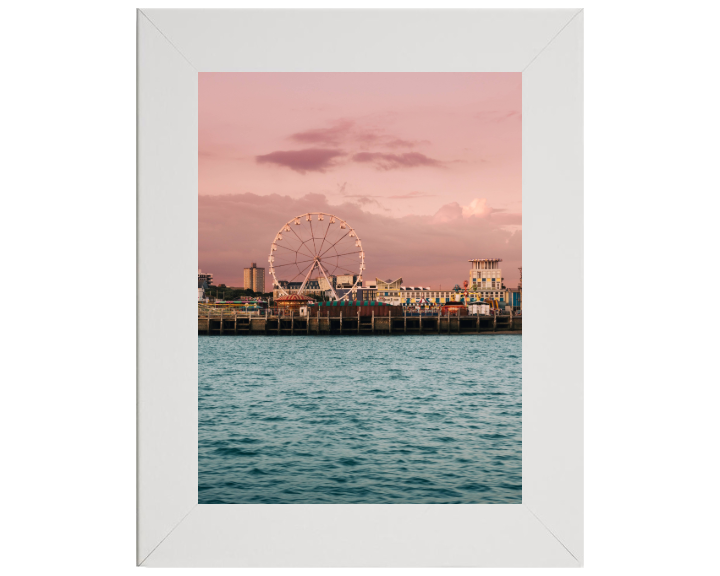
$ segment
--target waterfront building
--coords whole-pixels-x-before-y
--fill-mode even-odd
[[[489,299],[498,300],[502,306],[509,302],[509,298],[507,289],[504,284],[504,280],[500,266],[502,259],[496,258],[491,258],[487,259],[473,259],[468,261],[472,264],[469,273],[469,292],[473,293],[478,300],[483,299]]]
[[[402,277],[395,280],[382,280],[377,277],[374,283],[375,290],[373,299],[387,304],[396,305],[400,305],[400,296],[399,292],[403,281]]]
[[[318,282],[321,289],[332,293],[331,287],[336,289],[338,282],[338,277],[333,275],[329,275],[327,279],[323,276],[318,277]]]
[[[336,276],[336,287],[342,289],[348,289],[353,287],[360,277],[356,274],[345,274]],[[360,285],[361,278],[359,283]]]
[[[522,306],[522,293],[520,289],[515,289],[511,288],[507,290],[507,305],[514,311],[521,310]]]
[[[359,277],[358,275],[346,274],[344,275],[328,275],[327,280],[324,275],[318,277],[318,281],[322,289],[330,291],[331,287],[337,289],[352,289]]]
[[[355,297],[355,300],[360,301],[377,301],[378,297],[377,282],[377,278],[376,281],[367,281],[363,280],[359,283]]]
[[[508,303],[512,308],[513,311],[517,311],[522,309],[522,267],[519,268],[520,274],[520,279],[517,288],[513,289],[508,289]]]
[[[198,278],[198,302],[206,302],[206,293],[208,289],[208,285],[206,280]]]
[[[206,282],[208,286],[212,285],[213,279],[213,274],[211,273],[202,273],[201,269],[198,269],[198,281],[204,281]]]
[[[373,286],[364,286],[356,289],[356,292],[354,300],[361,301],[378,301],[378,295],[377,288]]]
[[[442,290],[430,287],[412,286],[401,286],[396,290],[385,289],[378,291],[377,300],[388,304],[414,307],[418,305],[433,307],[437,307],[460,300],[465,300],[466,304],[479,302],[487,298],[499,301],[500,305],[504,306],[508,299],[507,290],[502,289],[479,291],[468,290],[468,295],[465,299],[464,290]]]
[[[469,283],[470,287],[476,286],[477,290],[486,290],[500,289],[503,281],[502,272],[499,265],[502,259],[493,258],[491,259],[475,259],[469,260],[471,267],[469,274]]]
[[[411,306],[422,305],[436,307],[456,300],[456,297],[459,293],[452,290],[444,290],[434,289],[430,287],[412,286],[401,286],[397,296],[394,298],[399,298],[399,304],[405,306]]]
[[[273,297],[276,299],[284,295],[284,293],[291,295],[292,294],[297,294],[302,285],[301,281],[294,282],[289,282],[285,280],[279,280],[273,289]],[[325,295],[326,290],[321,287],[319,279],[309,279],[306,284],[303,290],[303,295],[319,297]]]
[[[478,290],[474,291],[468,288],[468,297],[471,302],[477,302],[488,299],[491,300],[497,300],[501,307],[505,307],[509,302],[509,292],[507,288],[503,287],[502,288],[493,290]]]
[[[376,285],[379,292],[390,290],[390,291],[394,291],[399,290],[401,286],[403,281],[402,276],[394,281],[389,279],[384,281],[376,277]]]
[[[244,268],[244,288],[247,290],[251,290],[257,293],[265,293],[265,268],[258,268],[253,261],[250,268]]]
[[[377,301],[392,305],[401,306],[414,306],[418,305],[429,306],[438,306],[455,300],[456,293],[452,290],[442,290],[436,289],[426,286],[406,286],[402,285],[403,279],[402,277],[395,280],[386,280],[376,279],[377,291]]]
[[[349,293],[348,301],[375,301],[389,305],[414,307],[419,306],[437,308],[452,302],[462,301],[467,305],[481,302],[487,299],[497,300],[502,309],[509,305],[514,310],[521,309],[521,286],[516,290],[508,290],[502,283],[501,271],[497,266],[499,259],[489,261],[471,260],[480,263],[476,269],[476,284],[468,286],[467,297],[463,288],[442,290],[426,286],[404,286],[402,278],[383,280],[376,277],[375,282],[369,281],[364,282],[356,277],[331,276],[330,279],[339,298]],[[324,296],[328,299],[332,299],[332,292],[324,276],[316,279],[308,280],[303,293],[314,296]],[[303,282],[289,282],[282,280],[278,283],[288,294],[297,293]],[[276,298],[282,294],[276,285],[274,292]],[[357,278],[358,283],[355,289],[351,288]],[[477,277],[481,280],[478,287]]]

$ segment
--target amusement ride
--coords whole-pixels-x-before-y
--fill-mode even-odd
[[[318,283],[323,277],[335,300],[341,301],[349,299],[352,292],[358,285],[362,286],[362,275],[365,268],[365,256],[361,241],[355,229],[346,221],[335,215],[322,212],[310,212],[292,218],[281,227],[272,242],[268,258],[269,270],[275,285],[283,297],[300,297],[307,291],[315,273]],[[343,277],[347,279],[343,284],[347,289],[343,294],[339,294],[331,277]],[[298,289],[288,289],[289,284],[302,282]]]

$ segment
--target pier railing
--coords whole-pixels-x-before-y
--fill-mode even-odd
[[[218,318],[223,317],[228,319],[236,317],[241,318],[279,318],[288,319],[292,318],[299,319],[308,317],[308,315],[303,315],[298,311],[273,308],[249,311],[222,308],[204,307],[198,309],[198,318]],[[404,310],[397,314],[392,314],[393,318],[408,318],[429,317],[434,318],[478,317],[491,317],[495,315],[502,317],[511,315],[516,317],[520,315],[504,312],[487,315],[470,312],[461,315],[458,311],[448,311],[434,310]],[[320,318],[337,317],[330,313],[331,308],[311,309],[309,316],[313,318],[319,314]],[[350,319],[353,315],[352,308],[348,308],[345,317]]]

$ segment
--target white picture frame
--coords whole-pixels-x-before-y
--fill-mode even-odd
[[[313,566],[583,566],[583,10],[138,10],[137,12],[138,104],[138,325],[137,423],[138,441],[137,564],[145,566]],[[523,72],[523,283],[523,504],[510,505],[199,505],[197,494],[197,363],[196,308],[193,300],[198,228],[197,191],[198,73],[208,71],[394,71]],[[541,276],[550,257],[563,271],[562,294]],[[173,286],[163,294],[163,306],[154,304],[153,286]]]

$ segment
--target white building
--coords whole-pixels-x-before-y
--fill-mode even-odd
[[[358,285],[362,285],[362,278],[358,278],[358,274],[346,274],[342,275],[337,275],[336,280],[336,288],[352,288],[355,284],[358,280]]]
[[[317,279],[320,289],[327,291],[331,291],[331,287],[334,288],[337,286],[337,277],[333,275],[329,275],[327,280],[324,275],[320,275]]]
[[[472,264],[469,273],[469,284],[468,288],[469,292],[476,293],[481,299],[488,298],[500,301],[501,304],[508,302],[507,291],[503,283],[504,279],[502,275],[502,271],[499,265],[502,259],[496,258],[488,259],[473,259],[468,261]]]
[[[206,295],[206,291],[208,288],[208,283],[204,280],[198,279],[198,302],[203,302],[207,301]]]

